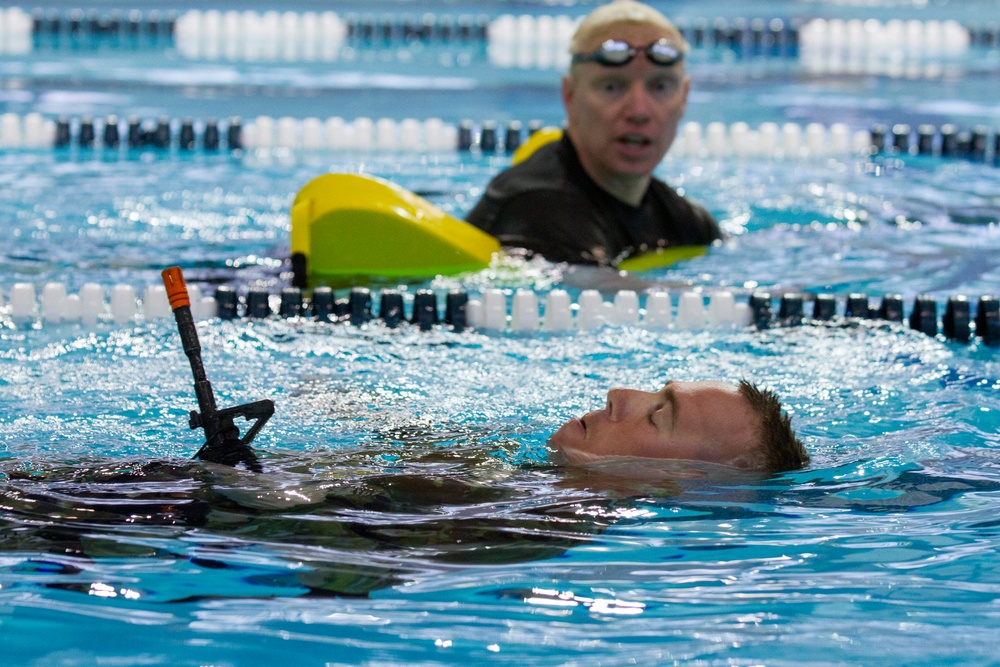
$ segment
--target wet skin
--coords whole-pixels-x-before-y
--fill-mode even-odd
[[[637,206],[648,185],[653,170],[663,158],[673,141],[686,106],[690,80],[685,74],[683,61],[668,67],[655,65],[641,52],[627,66],[609,67],[596,63],[577,63],[563,80],[562,95],[567,114],[567,131],[588,174],[603,188],[623,201]],[[606,39],[619,39],[641,48],[670,35],[655,26],[622,24],[600,32],[579,49],[583,53],[594,52]]]
[[[635,457],[702,461],[749,469],[757,467],[761,421],[735,385],[722,382],[701,381],[697,382],[670,382],[657,393],[626,389],[613,389],[608,392],[606,407],[567,422],[551,437],[550,442],[570,463],[585,463],[608,457]]]

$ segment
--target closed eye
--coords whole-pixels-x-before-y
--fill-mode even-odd
[[[666,409],[670,409],[672,412],[672,403],[671,399],[664,395],[664,400],[656,405],[648,414],[648,420],[650,424],[657,428],[665,427],[666,420],[661,413]],[[659,421],[657,421],[657,416],[660,415]]]
[[[669,425],[672,429],[678,420],[678,406],[677,399],[672,382],[667,382],[663,390],[662,390],[665,401],[665,405],[669,405],[670,417]]]

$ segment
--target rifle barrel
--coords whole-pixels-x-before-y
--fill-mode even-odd
[[[203,419],[210,419],[217,410],[215,397],[205,371],[201,356],[201,348],[190,307],[190,298],[182,272],[179,267],[171,267],[163,270],[162,275],[167,294],[179,331],[184,351],[189,360],[195,380],[195,391]]]

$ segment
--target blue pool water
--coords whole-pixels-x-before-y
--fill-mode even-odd
[[[929,337],[896,324],[874,321],[756,330],[654,331],[629,326],[563,334],[420,331],[281,320],[199,323],[205,362],[221,406],[272,398],[278,410],[257,441],[268,473],[259,475],[188,461],[200,443],[186,422],[194,401],[189,370],[172,321],[27,326],[0,318],[0,622],[5,664],[301,665],[597,664],[816,665],[854,664],[979,665],[995,662],[1000,575],[1000,365],[996,348]],[[454,153],[262,151],[238,155],[72,150],[0,150],[0,295],[17,282],[146,286],[172,263],[208,293],[222,281],[281,287],[291,198],[308,179],[328,171],[365,172],[391,179],[461,216],[508,158]],[[911,156],[787,160],[674,157],[662,163],[659,175],[705,203],[732,237],[707,255],[637,277],[657,285],[733,289],[742,301],[753,288],[903,295],[908,308],[918,294],[977,297],[1000,292],[1000,181],[992,164]],[[171,51],[77,53],[54,48],[30,57],[0,57],[0,111],[191,117],[268,114],[560,120],[554,73],[498,70],[473,57],[466,69],[379,62],[330,66],[190,62]],[[680,464],[634,469],[567,470],[548,463],[544,441],[565,419],[600,406],[611,385],[653,389],[667,379],[734,379],[752,378],[780,393],[814,458],[808,469],[765,479]],[[948,78],[805,74],[795,60],[734,62],[717,52],[694,54],[696,84],[689,121],[895,123],[1000,124],[989,82],[997,76],[996,50],[971,51]],[[978,2],[890,8],[772,2],[760,7],[762,15],[977,17],[996,4]],[[478,274],[403,286],[436,290],[565,286],[561,266],[513,262]],[[733,15],[728,5],[679,4],[684,17]],[[357,85],[357,73],[389,72],[408,84]],[[412,82],[428,78],[453,88],[427,92]],[[491,3],[482,12],[521,11],[521,6]]]

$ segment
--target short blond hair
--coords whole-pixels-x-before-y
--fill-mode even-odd
[[[681,33],[673,23],[657,10],[635,0],[615,0],[599,7],[586,16],[579,25],[570,42],[569,50],[571,54],[578,54],[598,34],[612,26],[626,24],[654,26],[663,29],[680,50],[686,53],[690,47]]]

